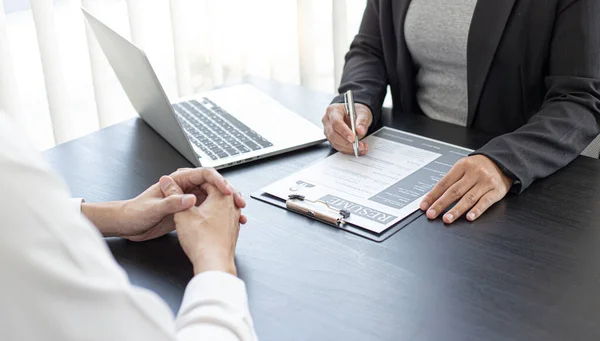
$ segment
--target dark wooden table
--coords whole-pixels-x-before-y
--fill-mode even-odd
[[[462,219],[448,228],[441,222],[420,218],[383,243],[375,243],[251,199],[245,212],[250,219],[240,234],[236,259],[240,276],[247,284],[251,309],[258,334],[263,341],[324,340],[600,340],[600,161],[582,156],[554,175],[534,184],[521,196],[509,195],[474,224]],[[66,180],[75,195],[93,202],[131,198],[178,167],[189,166],[188,162],[139,119],[134,119],[49,150],[45,155]],[[184,289],[192,274],[191,266],[180,249],[175,234],[154,241],[135,243],[119,239],[106,240],[115,257],[128,273],[133,283],[157,292],[177,312]],[[222,173],[246,195],[331,153],[327,144],[302,151],[230,169]],[[400,122],[387,116],[385,122],[393,127],[471,148],[483,145],[490,136],[420,117],[406,117]],[[330,99],[329,95],[250,77],[250,81],[293,110],[320,124],[320,118]]]

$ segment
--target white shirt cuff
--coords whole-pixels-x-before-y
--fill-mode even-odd
[[[69,198],[70,206],[72,206],[73,211],[79,213],[77,214],[81,214],[81,205],[86,201],[82,198]]]
[[[244,282],[231,274],[217,271],[208,271],[195,276],[188,285],[185,291],[183,301],[176,322],[177,334],[184,339],[199,339],[248,341],[257,339],[252,320],[248,307],[246,288]],[[199,337],[201,335],[206,337]]]
[[[228,273],[217,271],[206,271],[195,276],[187,285],[179,312],[178,316],[184,315],[194,308],[198,302],[213,301],[218,301],[245,314],[249,314],[248,303],[245,284],[241,279]]]

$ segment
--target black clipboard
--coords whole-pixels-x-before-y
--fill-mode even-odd
[[[288,201],[261,191],[251,194],[252,198],[290,211],[319,221],[326,225],[347,231],[356,235],[378,242],[384,241],[409,224],[425,213],[420,210],[417,210],[393,226],[380,233],[376,233],[352,224],[348,223],[339,224],[340,220],[344,220],[345,212],[336,210],[331,210],[329,217],[324,217],[318,214],[311,214],[308,206],[313,205],[318,205],[318,202],[310,202],[305,206],[300,203],[305,199],[301,196],[291,195]],[[290,201],[295,202],[297,207],[304,207],[308,209],[302,210],[294,209],[294,205],[290,206]]]

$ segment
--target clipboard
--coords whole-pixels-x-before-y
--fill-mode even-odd
[[[308,200],[304,196],[296,194],[291,194],[286,201],[270,194],[261,191],[251,194],[251,197],[260,201],[282,208],[286,209],[294,213],[302,215],[318,221],[322,223],[351,233],[376,242],[383,242],[425,213],[417,210],[393,226],[380,233],[376,233],[371,231],[349,223],[345,221],[351,213],[343,210],[339,210],[331,207],[325,202]]]

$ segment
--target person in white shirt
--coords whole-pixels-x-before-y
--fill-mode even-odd
[[[98,204],[78,202],[75,209],[66,187],[39,154],[22,137],[5,115],[0,112],[0,308],[0,340],[22,341],[33,340],[57,341],[76,340],[257,340],[248,307],[245,285],[236,275],[234,254],[240,223],[247,221],[240,211],[245,205],[241,196],[213,169],[182,169],[161,178],[159,182],[135,198],[127,201]],[[174,318],[168,306],[153,292],[131,285],[125,272],[119,267],[102,238],[102,234],[106,236],[119,236],[135,241],[143,241],[161,236],[175,229],[182,247],[193,265],[195,275],[187,286],[178,316]]]

